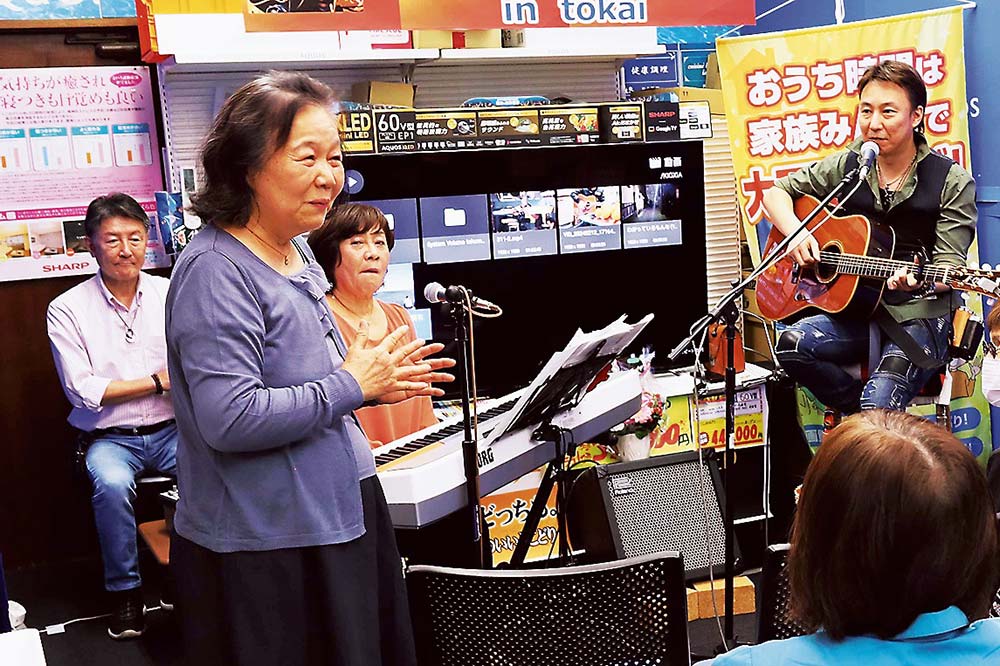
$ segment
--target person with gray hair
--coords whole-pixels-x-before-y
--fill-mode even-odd
[[[47,312],[48,333],[58,374],[72,409],[68,421],[79,430],[86,449],[85,467],[93,485],[92,501],[104,567],[105,587],[115,598],[107,632],[115,639],[138,637],[144,630],[144,607],[139,569],[135,517],[132,503],[136,493],[136,477],[144,470],[174,476],[177,432],[169,393],[171,386],[166,360],[164,312],[169,280],[143,273],[150,220],[140,205],[131,197],[121,192],[93,199],[88,208],[84,224],[87,245],[99,267],[98,274],[52,300]]]

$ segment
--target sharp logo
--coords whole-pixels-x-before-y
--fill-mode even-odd
[[[42,273],[82,270],[89,268],[90,266],[89,261],[84,263],[70,263],[47,265],[42,266]]]
[[[478,467],[481,468],[485,466],[493,463],[495,459],[494,454],[492,447],[479,451],[477,459],[478,461]]]

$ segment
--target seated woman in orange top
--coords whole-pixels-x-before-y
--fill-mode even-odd
[[[368,322],[370,343],[375,346],[390,332],[403,325],[411,327],[405,342],[416,339],[412,320],[403,307],[378,300],[373,296],[384,282],[394,237],[385,216],[375,207],[359,204],[344,204],[332,208],[323,226],[309,234],[308,242],[332,285],[326,299],[335,317],[337,325],[347,345],[352,344],[362,320]],[[355,411],[373,448],[437,423],[430,397],[418,397],[395,404],[365,407]],[[433,367],[434,371],[454,365],[453,361],[442,360]],[[437,353],[444,345],[434,345]],[[425,358],[425,362],[436,363]]]

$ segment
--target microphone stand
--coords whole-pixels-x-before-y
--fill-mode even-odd
[[[448,302],[446,310],[455,328],[455,338],[458,350],[458,366],[461,370],[461,379],[464,438],[462,446],[468,506],[473,549],[472,562],[475,568],[487,568],[483,550],[480,502],[480,482],[478,460],[478,445],[474,435],[472,423],[472,395],[470,379],[470,368],[473,361],[467,325],[468,311],[464,303],[458,302]]]
[[[734,595],[733,585],[735,564],[733,500],[729,480],[730,469],[734,463],[736,373],[734,364],[735,346],[735,327],[740,315],[737,299],[754,280],[782,257],[792,241],[800,235],[825,207],[843,188],[857,177],[859,169],[855,168],[846,174],[827,196],[805,217],[795,231],[780,241],[749,276],[735,283],[732,289],[718,301],[713,309],[692,326],[689,336],[674,348],[667,357],[673,361],[713,323],[722,319],[726,326],[726,347],[727,353],[724,385],[725,409],[725,449],[723,463],[723,483],[726,495],[724,517],[725,529],[724,580],[725,578],[723,643],[718,651],[725,652],[737,646],[733,625]]]

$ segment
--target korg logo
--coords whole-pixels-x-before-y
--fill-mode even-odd
[[[494,454],[492,447],[479,451],[478,456],[478,467],[481,468],[485,466],[493,463],[495,459]]]

